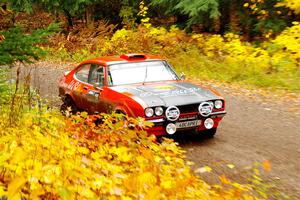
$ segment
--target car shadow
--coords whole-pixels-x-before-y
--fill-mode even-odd
[[[207,146],[214,145],[216,142],[217,138],[210,138],[205,135],[191,131],[191,132],[178,133],[174,135],[168,135],[164,137],[172,139],[179,144],[179,146],[183,147],[196,146],[194,145],[201,146]]]

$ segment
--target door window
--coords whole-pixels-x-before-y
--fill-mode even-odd
[[[93,67],[92,65],[91,77],[90,75],[89,83],[96,86],[100,87],[104,86],[104,70],[102,66],[94,65]]]
[[[90,64],[85,64],[81,66],[80,66],[76,72],[75,73],[76,78],[83,82],[86,82],[87,84],[88,80],[89,74],[91,66]]]

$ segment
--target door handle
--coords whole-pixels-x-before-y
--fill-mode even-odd
[[[88,90],[89,88],[86,86],[83,87],[84,90]]]

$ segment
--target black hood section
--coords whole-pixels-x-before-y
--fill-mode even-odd
[[[172,106],[176,106],[192,104],[198,103],[210,100],[219,99],[219,97],[209,90],[190,83],[184,82],[167,82],[169,83],[157,84],[151,84],[147,83],[144,85],[136,87],[132,86],[117,86],[112,88],[112,89],[121,93],[129,93],[135,96],[135,98],[139,98],[145,102],[149,107],[158,106],[166,106],[164,107]]]

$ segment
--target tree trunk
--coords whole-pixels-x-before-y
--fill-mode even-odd
[[[228,1],[222,1],[221,0],[222,4],[220,4],[220,14],[221,12],[220,21],[220,26],[219,33],[222,34],[223,34],[229,31],[230,17],[230,2]]]
[[[63,10],[68,22],[68,28],[71,28],[72,29],[74,24],[73,23],[72,16],[68,10],[64,9]]]
[[[93,16],[94,12],[94,4],[90,4],[92,5],[87,5],[86,7],[85,14],[86,20],[86,24],[87,28],[92,29],[94,28],[94,20]]]
[[[231,1],[230,12],[230,27],[232,32],[236,33],[240,33],[241,29],[240,26],[240,22],[239,17],[237,12],[238,10],[238,2],[236,0],[232,0],[234,1]]]

